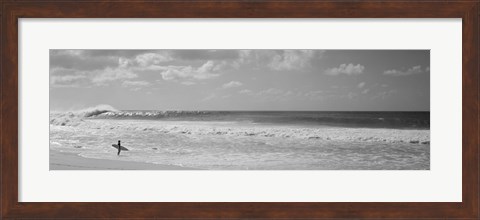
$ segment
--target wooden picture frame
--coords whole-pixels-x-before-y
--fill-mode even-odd
[[[337,1],[300,1],[172,1],[84,1],[64,0],[60,1],[42,0],[25,0],[21,1],[7,0],[0,3],[1,9],[1,72],[0,76],[1,98],[1,141],[1,217],[5,219],[14,218],[203,218],[410,218],[414,219],[427,218],[443,218],[479,219],[479,113],[479,33],[480,1],[474,1]],[[18,112],[18,18],[461,18],[463,23],[463,52],[462,95],[463,99],[462,114],[463,131],[462,156],[462,202],[387,202],[339,203],[335,202],[315,203],[301,202],[251,203],[193,202],[175,203],[171,202],[147,203],[110,202],[104,203],[90,202],[73,202],[69,203],[51,202],[18,202],[18,161]]]

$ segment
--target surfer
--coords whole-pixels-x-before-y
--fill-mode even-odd
[[[118,144],[112,144],[112,147],[116,148],[118,151],[117,155],[120,155],[121,151],[128,151],[130,150],[126,148],[122,146],[121,147],[121,142],[122,141],[118,140]]]
[[[121,151],[120,139],[119,141],[118,139],[118,151],[117,155],[119,155]]]

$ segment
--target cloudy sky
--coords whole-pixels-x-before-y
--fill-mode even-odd
[[[72,110],[106,104],[122,110],[301,110],[324,111],[429,111],[430,101],[430,52],[425,50],[233,50],[50,50],[50,110]]]

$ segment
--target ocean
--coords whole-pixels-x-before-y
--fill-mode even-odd
[[[50,149],[63,152],[74,153],[82,157],[104,159],[132,161],[179,166],[196,169],[219,170],[426,170],[430,169],[430,112],[357,112],[293,111],[154,111],[150,110],[138,111],[95,108],[76,112],[50,112]],[[129,151],[117,156],[117,150],[110,146],[120,140]]]

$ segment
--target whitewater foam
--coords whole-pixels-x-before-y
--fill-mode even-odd
[[[114,112],[119,111],[110,105],[106,105],[102,104],[104,105],[100,105],[93,107],[87,108],[73,111],[63,112],[50,112],[50,125],[71,126],[77,126],[84,122],[86,118],[92,117],[98,115],[105,113]]]
[[[339,141],[385,142],[396,143],[429,144],[430,134],[430,130],[400,129],[358,128],[326,127],[309,127],[258,125],[259,124],[224,122],[202,122],[168,121],[114,120],[104,120],[98,119],[94,120],[90,120],[82,118],[78,121],[68,121],[68,118],[62,118],[66,124],[57,124],[61,121],[56,121],[51,125],[56,125],[79,126],[86,129],[105,130],[120,130],[117,132],[144,132],[168,134],[176,134],[198,136],[202,136],[206,135],[213,136],[256,136],[272,138],[290,138],[314,140]]]
[[[52,117],[54,121],[50,126],[50,149],[72,153],[89,158],[133,161],[185,166],[195,168],[206,169],[328,169],[429,169],[430,130],[421,129],[350,128],[340,127],[309,127],[274,124],[262,124],[247,122],[135,120],[92,119],[98,117],[72,113],[60,115],[65,125],[57,118]],[[111,145],[120,139],[130,151],[119,158]],[[106,112],[98,115],[110,114]]]

